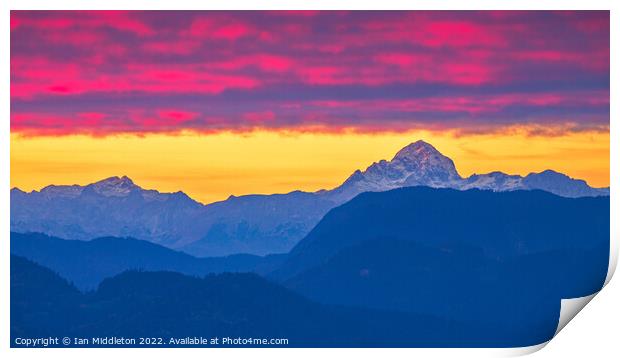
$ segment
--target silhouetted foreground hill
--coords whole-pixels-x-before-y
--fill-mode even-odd
[[[551,337],[557,326],[561,299],[587,296],[601,289],[607,275],[609,255],[609,198],[563,198],[540,191],[520,191],[501,193],[475,190],[463,191],[414,187],[379,193],[366,193],[331,211],[291,253],[283,265],[271,276],[282,281],[284,285],[317,302],[375,309],[387,309],[413,313],[422,313],[463,322],[476,322],[480,325],[510,324],[516,334],[524,334],[528,331],[543,332]]]
[[[362,193],[350,201],[328,212],[312,231],[291,251],[285,262],[272,276],[279,279],[290,278],[316,266],[320,266],[341,250],[358,245],[366,241],[387,239],[411,241],[427,247],[450,250],[452,246],[460,247],[464,245],[476,249],[487,258],[506,260],[524,255],[568,249],[597,249],[602,245],[609,246],[609,197],[564,198],[538,190],[527,191],[495,192],[475,189],[464,191],[423,187],[410,187],[381,192]]]
[[[268,282],[253,274],[230,274],[210,275],[202,279],[169,272],[127,272],[104,281],[96,292],[83,294],[49,270],[22,258],[11,255],[11,334],[13,347],[16,337],[64,336],[73,337],[162,337],[167,344],[170,338],[202,337],[285,338],[289,340],[288,346],[321,347],[356,347],[515,346],[535,344],[547,336],[531,331],[523,334],[506,325],[467,324],[435,318],[431,316],[320,305],[312,302],[282,287]]]
[[[50,268],[82,290],[94,290],[102,280],[128,270],[171,271],[198,276],[203,276],[209,273],[234,272],[254,272],[278,264],[283,260],[284,255],[269,255],[265,257],[241,254],[224,257],[206,258],[197,258],[187,254],[169,249],[146,241],[129,238],[116,238],[112,237],[100,238],[89,241],[67,240],[36,233],[24,234],[11,232],[11,253],[23,257]]]
[[[571,250],[529,255],[503,261],[487,258],[474,248],[462,246],[440,249],[425,247],[410,241],[398,240],[379,240],[364,243],[342,251],[320,266],[305,272],[285,282],[286,286],[315,301],[330,304],[427,314],[459,321],[476,322],[480,325],[510,323],[515,332],[540,329],[552,334],[557,327],[561,299],[585,296],[601,290],[607,270],[608,251],[603,248],[596,250]]]
[[[75,311],[83,297],[76,288],[50,270],[18,256],[11,255],[10,270],[10,296],[11,330],[12,344],[14,341],[13,337],[42,337],[52,333],[61,335],[61,325],[67,326],[78,325],[78,320]]]

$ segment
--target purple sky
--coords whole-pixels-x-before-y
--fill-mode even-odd
[[[499,131],[519,124],[543,133],[609,129],[609,12],[572,12],[263,12],[169,11],[135,12],[51,12],[11,11],[11,131],[29,135],[91,134],[97,136],[120,133],[171,133],[187,130],[209,133],[225,130],[246,131],[255,129],[336,132],[344,129],[366,132],[414,129],[453,130],[465,133]]]

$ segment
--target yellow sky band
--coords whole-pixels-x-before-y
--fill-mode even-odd
[[[140,136],[122,135],[97,138],[87,136],[27,137],[11,134],[11,185],[27,191],[40,189],[49,184],[86,184],[111,176],[128,175],[141,187],[156,189],[163,192],[184,191],[194,199],[206,203],[225,199],[230,195],[282,193],[298,189],[308,191],[334,187],[342,183],[355,169],[364,169],[373,162],[383,159],[391,159],[400,148],[419,139],[429,142],[445,155],[453,159],[461,176],[498,170],[511,174],[526,174],[550,168],[584,180],[594,187],[609,186],[609,133],[603,132],[570,133],[558,136],[533,136],[517,131],[506,133],[456,136],[450,133],[415,131],[404,133],[358,134],[280,133],[261,131],[246,134],[223,133],[204,135],[189,133],[174,135],[150,135]]]

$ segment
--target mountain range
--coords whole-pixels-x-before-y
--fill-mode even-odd
[[[314,192],[295,191],[285,194],[232,196],[223,201],[205,205],[192,199],[183,192],[165,193],[141,188],[128,177],[113,177],[88,185],[50,185],[38,191],[25,192],[17,188],[11,189],[11,232],[39,232],[63,238],[85,240],[108,236],[131,237],[149,241],[198,256],[223,256],[241,253],[263,255],[287,252],[306,236],[329,210],[346,202],[363,192],[379,192],[403,187],[418,186],[464,190],[477,188],[491,191],[542,190],[564,197],[607,196],[610,188],[592,188],[585,182],[551,170],[529,174],[525,177],[498,172],[462,177],[458,172],[453,161],[424,141],[417,141],[401,149],[390,161],[384,160],[373,164],[363,171],[357,170],[341,185],[333,189]]]
[[[609,263],[609,197],[564,198],[541,190],[500,192],[479,189],[461,190],[417,186],[378,192],[366,192],[329,211],[287,255],[263,258],[236,255],[228,258],[197,258],[137,239],[104,238],[87,241],[65,240],[38,234],[11,234],[11,337],[72,336],[167,337],[214,336],[288,338],[292,347],[509,347],[534,345],[549,340],[556,332],[562,299],[586,296],[602,289]],[[209,272],[238,271],[234,273],[205,274]]]

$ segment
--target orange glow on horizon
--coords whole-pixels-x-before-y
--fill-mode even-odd
[[[15,134],[11,134],[11,186],[27,191],[40,189],[50,184],[87,184],[112,176],[127,175],[143,188],[154,189],[164,192],[184,191],[193,198],[204,203],[223,200],[232,195],[284,193],[296,190],[312,191],[332,188],[340,184],[356,169],[365,169],[375,161],[391,159],[400,148],[419,139],[429,142],[445,155],[453,159],[461,176],[498,170],[511,174],[525,174],[551,169],[585,180],[593,187],[609,186],[609,133],[601,132],[569,133],[557,136],[529,136],[524,133],[504,133],[456,136],[452,134],[417,130],[403,133],[366,134],[340,133],[278,133],[262,131],[245,134],[222,133],[205,135],[187,133],[175,135],[115,136],[96,138],[81,135],[57,137],[25,137]]]

